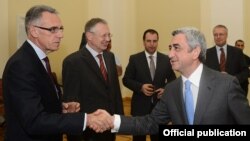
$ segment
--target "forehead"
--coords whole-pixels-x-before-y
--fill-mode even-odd
[[[213,32],[216,33],[226,33],[226,29],[222,27],[218,27],[216,28],[215,28]]]
[[[53,13],[45,12],[42,13],[41,22],[43,24],[53,26],[61,26],[62,24],[62,23],[58,15]]]
[[[102,23],[98,23],[93,27],[95,28],[93,28],[95,32],[100,33],[109,33],[109,28],[107,24]]]
[[[243,45],[244,43],[240,41],[236,42],[236,44]]]
[[[145,36],[146,39],[157,39],[158,38],[156,33],[150,33],[148,32]]]
[[[184,34],[180,33],[172,37],[171,44],[182,44],[187,42],[186,37]]]

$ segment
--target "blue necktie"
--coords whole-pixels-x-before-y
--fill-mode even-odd
[[[192,93],[191,89],[190,85],[191,87],[191,82],[188,80],[186,80],[185,83],[185,106],[188,119],[189,124],[192,125],[193,125],[194,115],[194,105]]]

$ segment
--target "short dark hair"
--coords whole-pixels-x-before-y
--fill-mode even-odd
[[[239,39],[235,41],[235,45],[237,42],[242,42],[244,45],[244,41],[241,39]]]
[[[148,29],[144,32],[143,36],[143,40],[145,40],[146,36],[147,33],[156,34],[157,34],[157,39],[159,39],[159,36],[157,31],[153,29]]]

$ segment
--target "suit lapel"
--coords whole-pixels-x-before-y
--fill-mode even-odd
[[[220,66],[219,68],[220,64],[219,59],[218,59],[216,47],[214,46],[211,50],[211,54],[213,56],[209,59],[213,59],[213,61],[210,61],[216,63],[214,64],[216,68],[216,70],[220,70]]]
[[[100,79],[101,80],[105,83],[106,83],[102,75],[99,67],[95,59],[92,55],[87,49],[85,46],[84,48],[80,50],[83,57],[83,61],[87,63],[88,64],[90,69],[92,69],[95,74],[96,72],[96,74]],[[105,62],[106,64],[106,61]]]
[[[41,62],[41,61],[37,55],[35,51],[30,44],[26,41],[22,47],[23,48],[29,53],[32,59],[35,63],[38,68],[39,66],[39,69],[41,72],[43,74],[47,76],[49,77],[45,77],[48,78],[50,80],[49,74],[48,76],[47,73],[47,72],[45,68]]]
[[[179,77],[177,83],[175,90],[176,90],[176,95],[173,95],[176,97],[174,97],[176,102],[176,106],[178,110],[180,115],[182,118],[184,124],[188,124],[188,122],[185,110],[185,106],[183,98],[183,85],[181,77]]]
[[[203,116],[206,111],[209,104],[213,95],[212,90],[213,86],[211,85],[214,85],[213,81],[215,78],[214,76],[206,66],[205,67],[204,65],[203,70],[201,77],[199,89],[197,101],[196,107],[194,120],[194,124],[200,124]]]
[[[58,94],[55,88],[56,87],[54,83],[51,79],[46,70],[41,61],[37,55],[35,51],[30,44],[26,41],[24,44],[23,48],[28,52],[29,52],[30,55],[32,59],[30,60],[33,60],[35,63],[36,67],[39,67],[39,69],[38,69],[40,72],[42,76],[42,78],[46,78],[45,79],[44,83],[49,83],[49,84],[51,88],[54,92],[53,93],[55,97],[57,97],[58,100],[58,96],[59,96],[59,100],[61,97],[61,95],[57,95]]]
[[[156,67],[154,79],[153,81],[156,80],[157,77],[162,77],[159,75],[161,75],[160,71],[159,67],[160,68],[163,64],[164,66],[163,61],[167,61],[165,60],[160,60],[162,59],[159,53],[157,51],[157,56]]]
[[[150,81],[153,81],[151,77],[150,71],[147,58],[144,51],[142,52],[141,53],[141,59],[140,60],[142,61],[141,65],[142,63],[141,67],[143,67],[143,69],[147,77]]]
[[[108,80],[111,80],[110,76],[111,77],[110,73],[111,71],[112,66],[111,68],[111,64],[112,60],[111,62],[111,56],[105,51],[104,50],[103,55],[104,61],[106,65],[107,72],[108,78]]]
[[[226,66],[226,71],[228,71],[228,68],[233,67],[229,65],[231,64],[227,63],[228,62],[235,62],[231,60],[235,59],[234,58],[233,53],[234,55],[232,48],[231,47],[227,45],[227,50],[226,57],[226,61],[225,68]]]

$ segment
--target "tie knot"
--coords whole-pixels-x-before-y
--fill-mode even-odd
[[[149,57],[152,61],[153,57],[151,54]]]
[[[51,73],[51,69],[49,61],[49,59],[50,58],[46,57],[42,59],[45,61],[47,71],[49,72],[47,73]]]
[[[97,56],[101,61],[102,59],[102,54],[98,54]]]
[[[224,52],[224,50],[221,46],[220,51],[223,52]]]
[[[48,57],[46,57],[42,59],[47,63],[49,63],[49,61]]]
[[[189,80],[186,80],[185,83],[185,89],[190,89],[191,83]]]
[[[102,58],[102,54],[98,54],[97,56],[98,58]]]

